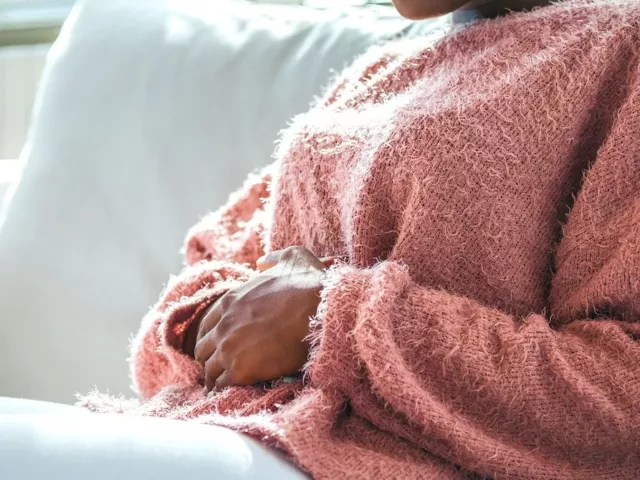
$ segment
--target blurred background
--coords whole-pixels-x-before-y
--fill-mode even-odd
[[[131,396],[127,365],[128,343],[149,307],[154,303],[170,275],[182,269],[180,250],[186,230],[205,214],[223,204],[249,172],[270,163],[276,139],[293,115],[304,112],[333,76],[367,48],[398,38],[435,34],[448,26],[448,18],[415,23],[400,18],[389,2],[333,0],[77,0],[0,0],[0,395],[72,403],[75,393],[97,389]]]
[[[0,160],[17,160],[25,139],[36,91],[50,44],[55,40],[64,21],[72,10],[73,0],[0,0],[0,107]],[[16,173],[6,163],[2,171],[3,178]]]
[[[49,46],[56,38],[64,22],[70,13],[75,0],[0,0],[0,83],[0,104],[3,108],[0,114],[0,160],[8,160],[17,159],[25,139],[36,90]],[[377,0],[253,0],[257,3],[294,4],[311,6],[317,8],[339,8],[350,5],[362,5],[371,4],[390,5],[389,1]],[[15,174],[16,169],[7,163],[1,167],[0,179],[0,196],[7,185],[7,178]]]

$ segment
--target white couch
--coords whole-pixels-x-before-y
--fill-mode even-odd
[[[0,216],[0,395],[71,402],[75,392],[93,388],[128,394],[127,343],[148,307],[155,301],[170,273],[181,270],[179,250],[185,230],[207,211],[220,205],[249,171],[268,162],[278,132],[292,115],[303,111],[333,73],[370,45],[398,35],[412,35],[442,26],[447,20],[412,25],[389,8],[329,10],[252,4],[231,0],[85,0],[79,2],[48,58],[27,143],[22,154],[24,172],[11,191]]]

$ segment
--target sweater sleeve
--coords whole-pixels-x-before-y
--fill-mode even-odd
[[[547,458],[557,458],[569,468],[586,467],[594,462],[612,462],[640,470],[640,324],[608,318],[577,320],[560,329],[552,329],[543,315],[534,314],[520,319],[461,297],[414,284],[405,268],[394,262],[384,262],[368,271],[342,267],[333,270],[323,295],[308,372],[314,385],[343,392],[350,400],[353,409],[381,428],[386,428],[455,463],[485,470],[478,473],[497,478],[530,478],[517,475],[510,477],[506,469],[525,471],[533,463],[543,466]],[[580,469],[567,477],[552,469],[539,478],[595,478],[580,476]],[[504,458],[513,459],[514,465],[500,464]],[[373,413],[376,405],[380,405],[380,417]]]
[[[264,254],[262,238],[265,216],[265,202],[269,196],[272,165],[257,175],[251,175],[241,190],[232,196],[227,204],[217,211],[205,217],[188,232],[184,250],[187,266],[178,276],[171,278],[161,297],[144,318],[140,329],[131,342],[131,372],[134,388],[141,397],[150,398],[166,385],[194,385],[202,383],[202,371],[198,363],[182,352],[184,336],[192,321],[205,309],[230,288],[247,280],[254,271],[256,260]]]
[[[310,380],[320,387],[339,390],[349,399],[352,409],[375,424],[411,440],[447,460],[493,478],[636,478],[640,468],[640,155],[640,112],[636,113],[640,100],[632,93],[588,172],[563,230],[564,234],[557,251],[548,312],[517,317],[467,298],[414,283],[406,268],[392,258],[366,270],[342,266],[330,271],[312,336],[311,358],[307,368]]]

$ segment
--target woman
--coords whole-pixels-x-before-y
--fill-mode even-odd
[[[398,10],[409,18],[423,18],[458,10],[456,18],[495,17],[462,25],[442,38],[404,41],[378,48],[356,61],[309,113],[296,118],[279,145],[276,163],[248,182],[226,207],[206,218],[190,232],[186,246],[187,269],[172,280],[133,343],[132,374],[143,403],[126,405],[102,397],[84,403],[99,411],[121,410],[211,423],[243,432],[278,450],[314,478],[459,478],[632,479],[640,472],[640,8],[634,0],[570,0],[554,4],[530,1],[396,0]]]

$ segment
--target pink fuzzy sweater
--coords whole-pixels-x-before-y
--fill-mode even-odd
[[[374,49],[350,67],[308,113],[297,117],[283,136],[274,165],[250,180],[228,204],[193,227],[186,242],[187,269],[170,281],[158,304],[149,312],[132,346],[132,376],[142,401],[90,396],[82,402],[93,409],[172,417],[221,425],[243,431],[278,449],[315,478],[448,479],[487,477],[498,479],[640,479],[640,5],[635,0],[570,0],[533,11],[476,23],[441,36],[400,42]],[[313,330],[312,354],[303,375],[291,384],[281,381],[205,395],[200,366],[181,352],[182,335],[196,314],[229,288],[253,276],[255,261],[264,251],[302,244],[318,255],[343,255],[347,262],[330,270]]]

